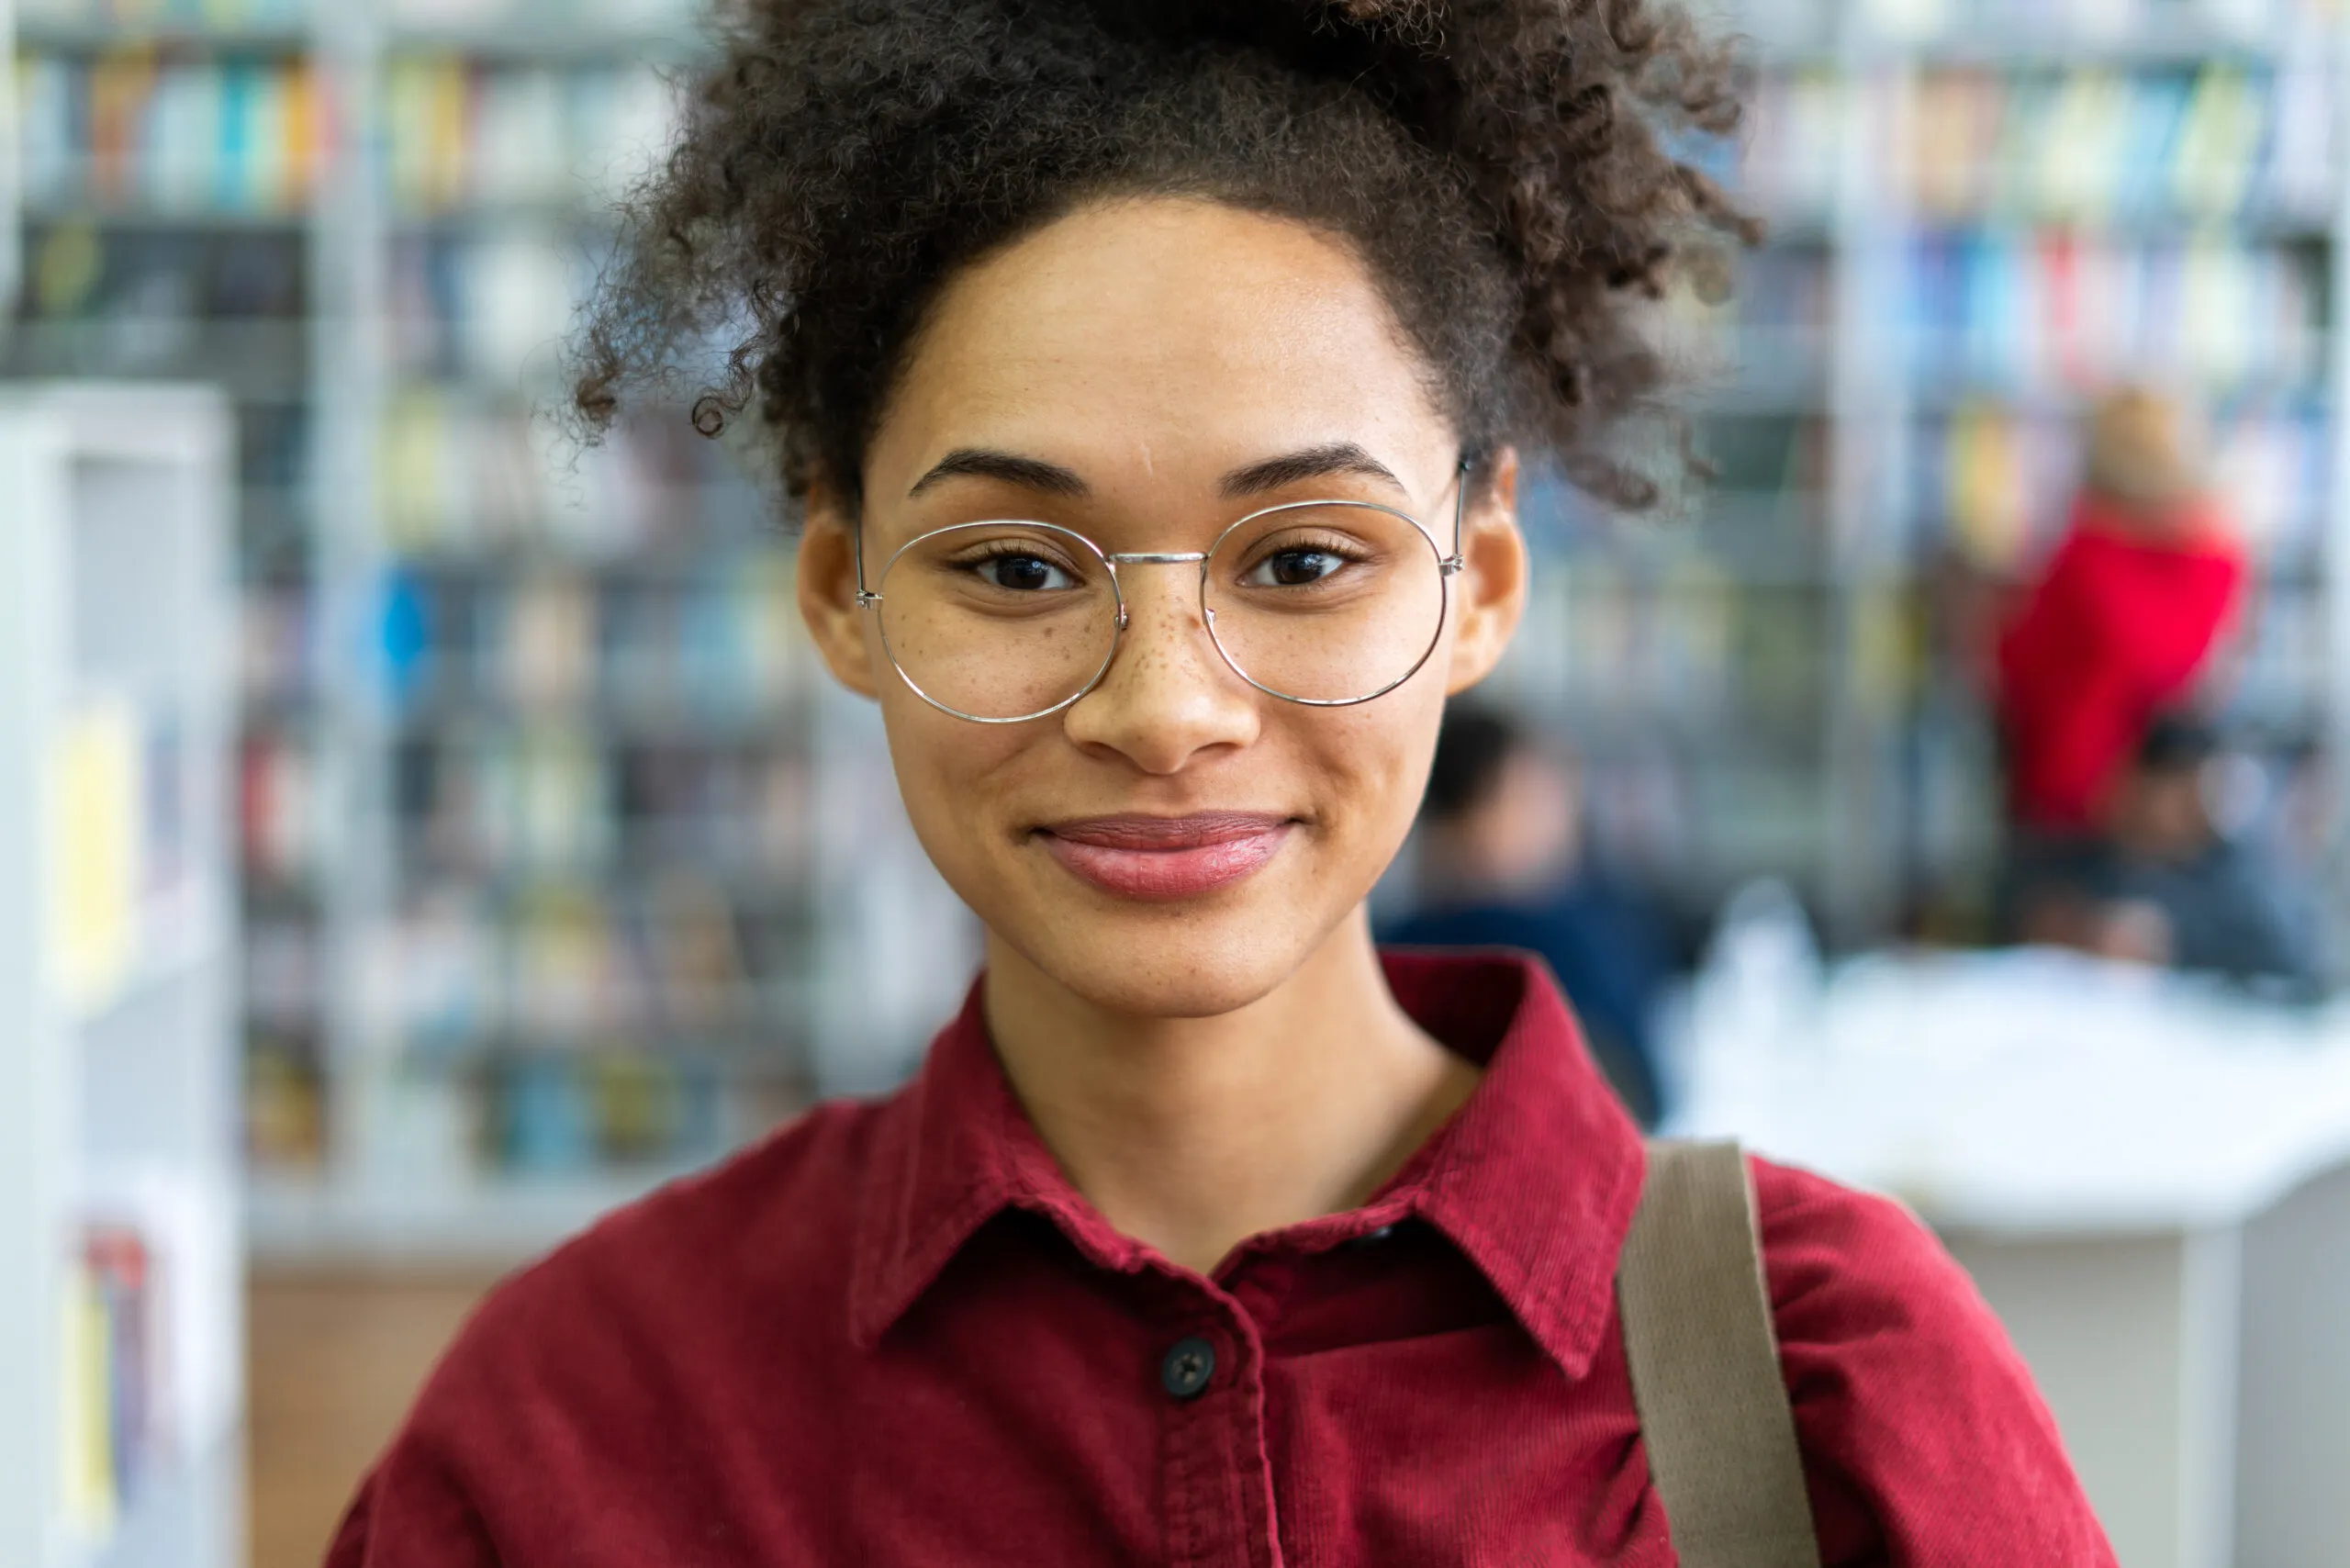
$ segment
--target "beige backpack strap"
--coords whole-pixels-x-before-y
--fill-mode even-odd
[[[1749,1168],[1737,1144],[1657,1141],[1649,1145],[1646,1186],[1620,1259],[1617,1283],[1625,1342],[1649,1465],[1682,1568],[1818,1568],[1819,1560],[1793,1417],[1785,1389],[1764,1281]]]

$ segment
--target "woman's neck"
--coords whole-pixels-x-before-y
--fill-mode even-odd
[[[1378,965],[1366,918],[1359,910],[1276,991],[1237,1012],[1205,1018],[1144,1018],[1093,1007],[992,939],[984,1008],[992,1040],[1016,1095],[1074,1185],[1119,1231],[1204,1274],[1244,1238],[1360,1204],[1469,1097],[1478,1071],[1418,1028],[1393,1000]]]

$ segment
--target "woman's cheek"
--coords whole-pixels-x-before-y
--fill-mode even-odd
[[[998,730],[952,719],[907,694],[901,699],[884,699],[884,720],[896,778],[910,822],[929,857],[954,891],[983,917],[994,902],[989,863],[998,834],[989,782],[1001,770],[1003,752],[1017,742]]]
[[[1382,862],[1399,847],[1416,815],[1442,705],[1397,702],[1383,712],[1373,712],[1392,698],[1363,706],[1352,724],[1332,735],[1339,744],[1326,747],[1317,764],[1334,801],[1348,820],[1348,834],[1355,852],[1381,857]]]

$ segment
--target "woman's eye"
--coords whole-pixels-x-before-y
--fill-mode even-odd
[[[1016,591],[1063,590],[1075,586],[1068,572],[1054,564],[1031,555],[1011,554],[990,558],[980,565],[979,575],[993,587]]]
[[[1344,558],[1331,551],[1315,548],[1295,548],[1278,552],[1269,556],[1253,570],[1249,577],[1258,586],[1284,587],[1310,586],[1336,573],[1346,564]]]

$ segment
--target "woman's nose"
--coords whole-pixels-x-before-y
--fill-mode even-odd
[[[1173,775],[1203,751],[1248,745],[1259,733],[1258,694],[1220,657],[1203,616],[1196,566],[1148,565],[1125,567],[1122,582],[1129,619],[1111,666],[1099,685],[1065,712],[1065,733],[1079,745],[1113,750],[1147,774]]]

